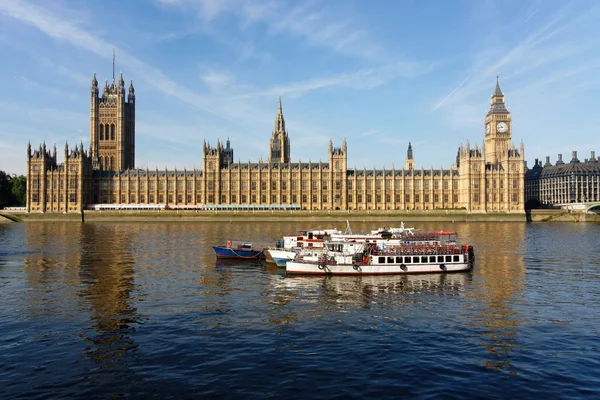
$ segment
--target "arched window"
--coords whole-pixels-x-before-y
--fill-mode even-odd
[[[115,161],[114,156],[111,156],[110,161],[110,169],[113,170],[115,166]]]
[[[115,140],[115,125],[113,124],[112,123],[110,128],[111,132],[111,140]]]
[[[104,126],[105,125],[101,124],[99,126],[99,140],[104,140]]]
[[[104,168],[103,161],[102,157],[99,157],[99,164],[100,170],[103,170]]]

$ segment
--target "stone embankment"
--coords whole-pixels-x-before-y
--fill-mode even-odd
[[[468,213],[457,211],[423,211],[419,212],[411,211],[283,211],[245,211],[241,212],[227,211],[190,211],[164,210],[161,211],[85,211],[83,217],[78,213],[64,214],[60,213],[30,214],[3,212],[0,216],[0,222],[39,222],[57,221],[88,222],[172,222],[176,221],[195,222],[298,221],[344,221],[421,222],[431,221],[474,222],[600,222],[600,214],[570,213],[564,210],[533,210],[520,214],[496,213]]]
[[[224,221],[228,222],[241,221],[328,221],[388,221],[442,221],[465,222],[526,222],[526,214],[503,214],[499,213],[477,214],[471,214],[463,212],[437,211],[425,212],[387,211],[269,211],[245,211],[241,212],[227,211],[190,211],[164,210],[157,211],[85,211],[83,217],[84,222],[123,222],[127,221],[146,222],[180,221],[197,222],[213,222]],[[81,214],[73,214],[51,213],[40,214],[36,213],[26,214],[13,215],[23,222],[50,221],[67,221],[82,222]]]

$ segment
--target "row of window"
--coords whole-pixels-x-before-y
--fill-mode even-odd
[[[376,264],[407,264],[444,263],[461,262],[461,255],[430,255],[428,256],[378,256],[376,260]]]
[[[64,180],[60,180],[60,183],[56,180],[47,180],[46,183],[46,189],[50,189],[52,186],[52,189],[56,190],[57,186],[61,188],[59,189],[64,189]],[[77,189],[78,185],[78,180],[75,178],[73,178],[69,180],[69,188],[72,189]],[[33,189],[31,190],[39,190],[40,188],[40,181],[37,179],[33,179],[31,184],[32,184],[31,188]]]
[[[479,188],[480,179],[472,179],[472,188],[475,189]],[[512,179],[512,187],[513,189],[517,189],[519,180],[517,179]],[[498,185],[500,189],[504,189],[504,180],[500,179]],[[497,188],[497,180],[493,178],[492,183],[492,188],[495,189]],[[486,189],[490,189],[490,181],[486,179]]]
[[[99,140],[115,140],[115,124],[99,124]]]
[[[487,203],[494,202],[504,202],[505,198],[503,192],[498,195],[495,193],[491,195],[488,193],[486,193],[485,198]],[[478,193],[473,193],[472,196],[472,200],[475,204],[480,202],[480,194]],[[510,198],[512,203],[518,203],[518,194],[516,193],[512,193],[509,198]]]
[[[48,199],[48,201],[57,202],[63,202],[64,200],[64,196],[65,195],[61,194],[57,196],[57,194],[53,194],[51,198]],[[69,196],[69,202],[74,203],[76,203],[78,198],[76,193],[70,193]],[[40,198],[38,193],[32,193],[31,200],[32,198],[32,203],[39,203]]]

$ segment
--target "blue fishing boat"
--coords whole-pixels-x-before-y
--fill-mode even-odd
[[[246,242],[228,241],[226,246],[212,246],[216,254],[216,258],[241,259],[265,259],[264,249],[253,248],[251,243]]]

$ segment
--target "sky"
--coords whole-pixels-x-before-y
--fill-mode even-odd
[[[498,75],[513,122],[513,141],[517,148],[522,140],[529,168],[535,158],[556,160],[560,152],[567,161],[575,150],[582,161],[594,150],[600,154],[600,137],[597,119],[600,76],[600,3],[595,0],[442,1],[438,0],[289,0],[51,0],[0,0],[0,170],[21,175],[26,172],[26,146],[57,145],[60,163],[65,143],[89,145],[90,84],[95,71],[101,85],[112,78],[113,48],[117,78],[121,70],[127,83],[132,79],[136,93],[136,163],[138,168],[201,168],[204,140],[213,146],[230,138],[236,162],[267,160],[279,96],[282,100],[293,162],[326,161],[329,140],[336,146],[347,140],[349,168],[403,168],[409,141],[412,145],[416,168],[451,168],[460,144],[481,145],[484,137],[484,121]]]

